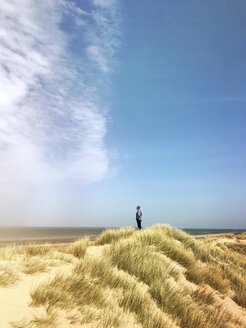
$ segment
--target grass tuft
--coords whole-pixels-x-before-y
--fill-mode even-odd
[[[19,276],[17,272],[15,271],[13,267],[12,267],[8,264],[0,264],[0,285],[1,287],[5,287],[9,286],[15,282],[17,279],[18,281],[18,276]]]
[[[95,244],[98,245],[102,245],[114,242],[120,240],[120,239],[128,237],[134,233],[137,230],[131,227],[123,227],[125,228],[115,229],[108,229],[106,230],[96,239]]]
[[[69,253],[74,255],[75,257],[80,258],[84,257],[87,248],[89,244],[89,237],[85,237],[81,239],[77,241],[76,241],[66,248],[65,252]]]

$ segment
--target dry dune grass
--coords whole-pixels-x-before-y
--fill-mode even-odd
[[[236,239],[242,240],[246,240],[246,232],[242,232],[242,233],[236,235]]]
[[[237,253],[244,255],[246,255],[246,244],[235,243],[231,243],[226,246],[231,250],[236,252]]]
[[[18,275],[12,266],[11,266],[7,264],[0,264],[0,286],[4,286],[5,287],[11,285],[18,279]]]
[[[64,249],[63,251],[74,255],[75,257],[80,258],[84,257],[87,248],[89,244],[89,237],[85,237],[81,239],[77,241],[76,241]]]
[[[181,230],[172,228],[168,225],[156,225],[139,231],[132,228],[110,229],[103,232],[93,244],[101,246],[89,246],[89,238],[84,238],[69,245],[54,248],[48,245],[30,246],[0,249],[0,285],[12,284],[17,278],[11,270],[10,263],[14,264],[23,272],[30,274],[42,271],[60,263],[71,262],[73,269],[69,272],[61,272],[31,289],[31,307],[42,308],[46,312],[42,316],[12,324],[15,328],[64,327],[109,327],[179,328],[237,328],[246,326],[246,262],[244,250],[244,235],[239,238],[235,235],[223,236],[224,242],[216,242],[215,238],[197,240]]]
[[[89,243],[89,238],[85,237],[75,242],[70,245],[66,245],[56,250],[50,244],[40,245],[27,245],[12,247],[14,246],[2,247],[0,249],[0,286],[10,286],[19,279],[19,273],[32,274],[46,271],[52,266],[56,266],[66,262],[74,263],[76,261],[75,257],[81,258],[85,255],[86,249]]]
[[[95,244],[98,245],[102,245],[114,242],[122,238],[124,238],[128,237],[134,233],[135,231],[135,229],[131,227],[123,227],[125,228],[113,229],[108,229],[103,232],[96,240]]]
[[[11,322],[11,327],[14,328],[24,328],[22,327],[29,328],[45,328],[50,327],[54,328],[57,327],[56,322],[60,321],[59,320],[59,316],[57,312],[56,312],[52,309],[47,309],[44,313],[37,315],[34,316],[33,319],[30,320],[24,319],[19,322]]]
[[[80,313],[80,323],[82,324],[97,320],[99,327],[121,327],[124,316],[131,312],[136,316],[138,321],[145,327],[153,328],[158,327],[176,327],[166,314],[160,310],[148,292],[148,286],[141,282],[138,282],[136,278],[123,271],[119,270],[111,264],[110,260],[106,257],[101,258],[88,255],[81,261],[76,266],[73,271],[69,276],[65,275],[55,277],[53,280],[38,286],[31,294],[33,301],[33,305],[45,305],[47,308],[56,306],[63,309],[77,308]]]

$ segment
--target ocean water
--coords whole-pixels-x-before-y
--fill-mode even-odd
[[[6,239],[29,238],[40,238],[59,237],[66,236],[64,237],[75,236],[98,235],[106,228],[102,227],[96,227],[98,228],[92,227],[0,227],[0,239]]]
[[[209,234],[227,233],[231,233],[229,232],[235,233],[239,233],[245,231],[246,231],[246,229],[194,229],[185,228],[181,229],[188,233],[192,235]]]

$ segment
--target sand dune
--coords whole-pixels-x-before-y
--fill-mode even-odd
[[[72,327],[93,327],[160,328],[172,327],[188,328],[202,327],[221,328],[246,327],[246,261],[244,253],[246,236],[206,236],[203,240],[198,240],[183,232],[165,225],[161,225],[139,231],[129,228],[104,231],[94,243],[85,238],[70,244],[25,246],[0,248],[0,328],[24,328],[55,327],[59,328]]]

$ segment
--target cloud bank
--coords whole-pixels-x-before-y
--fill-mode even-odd
[[[76,2],[60,0],[46,0],[38,2],[34,0],[12,1],[0,0],[0,17],[1,21],[0,32],[0,111],[1,115],[0,126],[0,191],[2,196],[10,186],[14,186],[16,198],[16,187],[21,192],[26,184],[44,185],[72,181],[86,184],[103,178],[109,169],[108,155],[104,140],[107,130],[107,98],[110,82],[110,74],[119,42],[118,10],[116,1],[110,0],[95,0],[91,3],[84,1]]]

